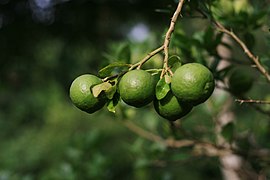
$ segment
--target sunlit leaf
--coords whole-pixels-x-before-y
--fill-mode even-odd
[[[96,85],[92,88],[92,92],[94,96],[94,97],[98,97],[99,95],[102,91],[106,91],[110,89],[112,86],[109,82],[103,82],[103,83]]]
[[[108,99],[112,99],[113,98],[115,93],[117,89],[116,85],[115,85],[113,86],[112,86],[108,89],[105,91],[105,93]]]

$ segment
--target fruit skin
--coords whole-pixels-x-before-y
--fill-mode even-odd
[[[189,113],[192,110],[193,106],[189,104],[184,102],[180,102],[171,92],[168,92],[168,93],[163,99],[159,100],[155,99],[154,102],[154,107],[157,113],[162,117],[169,120],[170,121],[174,121],[183,117]]]
[[[228,83],[229,88],[230,92],[231,92],[235,95],[241,95],[249,91],[251,88],[253,84],[253,79],[252,75],[243,68],[234,68],[231,72],[229,76]]]
[[[204,102],[210,97],[213,92],[215,87],[215,83],[213,75],[210,70],[206,67],[198,63],[188,63],[178,68],[175,72],[172,78],[171,84],[171,88],[173,93],[178,99],[182,101],[191,103],[194,106]]]
[[[119,92],[120,96],[125,103],[132,106],[137,107],[137,108],[142,107],[150,103],[154,98],[155,94],[156,78],[146,71],[142,70],[132,70],[123,75],[124,76],[120,79],[119,86]]]
[[[70,97],[74,105],[83,111],[84,111],[91,114],[100,109],[104,106],[106,102],[106,98],[104,96],[94,97],[91,91],[91,88],[95,85],[102,83],[101,79],[94,75],[89,74],[85,74],[76,78],[72,83],[70,87]]]

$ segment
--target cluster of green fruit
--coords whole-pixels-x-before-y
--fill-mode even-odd
[[[160,74],[152,74],[147,71],[139,69],[128,71],[122,75],[117,77],[117,81],[109,82],[107,81],[103,82],[99,77],[88,74],[80,76],[74,80],[70,88],[70,97],[75,106],[84,111],[89,113],[93,113],[103,107],[108,100],[112,100],[117,93],[126,104],[139,108],[145,106],[153,101],[154,107],[157,113],[161,116],[171,121],[174,121],[181,118],[189,113],[193,107],[206,101],[211,95],[215,87],[215,83],[213,75],[208,68],[198,63],[188,63],[177,68],[172,76],[166,75],[160,79]],[[101,83],[103,88],[99,88]]]

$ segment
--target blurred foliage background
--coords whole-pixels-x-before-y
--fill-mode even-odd
[[[148,141],[130,131],[123,125],[122,121],[133,121],[145,129],[165,137],[185,138],[185,133],[181,132],[176,134],[170,129],[170,124],[156,114],[151,105],[141,109],[130,108],[122,104],[116,115],[104,109],[91,115],[84,113],[73,106],[69,98],[69,87],[74,78],[85,73],[97,74],[99,69],[112,62],[119,60],[134,62],[139,60],[161,44],[173,13],[177,5],[175,1],[151,0],[93,0],[0,0],[0,176],[0,180],[65,179],[161,179],[165,180],[176,179],[223,179],[218,157],[195,156],[191,147],[176,149],[167,148],[158,143]],[[269,31],[261,29],[269,27],[269,19],[267,1],[245,1],[244,5],[236,6],[233,1],[214,1],[224,8],[216,13],[220,20],[240,34],[258,55],[263,57],[262,62],[269,68]],[[180,20],[173,38],[171,54],[177,54],[187,62],[195,60],[209,66],[212,50],[216,48],[214,44],[209,45],[215,38],[208,21],[201,18],[193,18],[187,7],[184,20]],[[228,98],[234,98],[229,92],[217,90],[208,102],[195,108],[192,113],[183,119],[182,129],[193,137],[215,141],[213,121]],[[269,138],[270,134],[269,116],[259,112],[248,105],[232,103],[231,111],[235,113],[235,128],[229,133],[238,132],[255,138],[259,146],[270,148]],[[269,86],[257,71],[250,70],[257,82],[247,96],[257,99],[270,99],[269,94],[266,90]],[[232,59],[238,59],[236,65],[249,64],[241,49],[232,43]],[[145,68],[157,67],[161,65],[162,54],[145,65]],[[252,159],[255,169],[268,171],[268,165]],[[119,59],[119,54],[126,47],[130,48],[131,55],[124,55],[129,59]],[[240,141],[246,148],[251,146],[245,137]],[[264,110],[269,110],[269,105],[263,105]]]

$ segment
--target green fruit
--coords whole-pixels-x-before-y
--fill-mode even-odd
[[[151,74],[146,71],[142,70],[132,70],[123,75],[119,83],[119,92],[120,96],[125,103],[132,106],[137,107],[142,107],[150,103],[153,99],[155,95],[156,78],[154,78]]]
[[[189,113],[192,109],[192,105],[189,104],[184,102],[180,102],[170,91],[163,99],[159,100],[155,99],[154,102],[154,106],[157,113],[164,118],[170,120],[170,121],[174,121],[183,117]]]
[[[228,83],[229,88],[230,92],[231,92],[235,95],[240,95],[245,93],[249,91],[251,88],[253,84],[253,80],[254,80],[251,74],[243,68],[234,68],[230,74],[229,76]]]
[[[174,74],[172,78],[171,84],[171,88],[173,93],[178,99],[182,101],[191,103],[193,105],[197,105],[206,101],[211,95],[215,87],[215,83],[213,75],[210,70],[206,67],[198,63],[190,63],[182,66],[177,69]]]
[[[70,97],[74,105],[83,111],[90,113],[94,113],[96,111],[100,109],[105,105],[106,101],[105,97],[101,95],[100,97],[94,97],[92,93],[91,88],[95,85],[102,83],[102,80],[96,76],[88,74],[87,74],[77,77],[72,83],[70,89]]]

